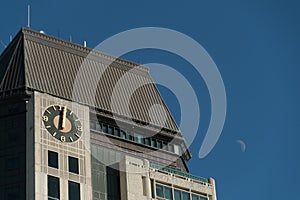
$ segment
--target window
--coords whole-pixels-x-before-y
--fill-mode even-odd
[[[150,145],[150,138],[145,138],[145,143],[146,145]]]
[[[59,169],[58,168],[58,154],[57,152],[49,151],[48,152],[48,166],[51,167]]]
[[[190,200],[190,193],[184,192],[182,192],[182,200]]]
[[[59,200],[60,198],[60,189],[59,178],[51,176],[48,175],[48,200]]]
[[[208,198],[203,196],[195,195],[197,194],[192,194],[192,200],[208,200]]]
[[[174,200],[182,200],[181,197],[181,191],[178,190],[174,190]]]
[[[97,123],[96,121],[96,129],[97,131],[101,131],[101,126],[98,121]]]
[[[159,197],[161,197],[168,200],[172,200],[172,188],[165,186],[157,184],[156,185],[156,195]]]
[[[102,131],[105,133],[109,132],[108,131],[108,126],[106,125],[102,125]]]
[[[113,128],[109,126],[108,128],[108,132],[109,134],[113,134]]]
[[[175,200],[190,200],[190,193],[178,190],[175,189],[174,192],[174,196]]]
[[[133,140],[133,139],[132,135],[128,134],[125,135],[128,137],[125,137],[129,140]]]
[[[157,148],[161,148],[160,149],[162,148],[162,141],[158,140],[157,141]]]
[[[5,163],[5,169],[8,170],[13,170],[18,169],[19,165],[19,162],[18,157],[14,157],[16,158],[8,158]]]
[[[120,137],[124,139],[126,139],[126,133],[125,132],[121,130],[120,133]]]
[[[68,185],[69,193],[68,191],[69,196],[69,200],[80,200],[80,184],[75,182],[69,181],[68,180]]]
[[[114,130],[114,135],[120,137],[120,129],[116,128]]]
[[[70,157],[69,155],[69,172],[76,173],[74,174],[79,174],[79,173],[78,158]]]
[[[157,147],[156,139],[153,139],[152,137],[151,144],[152,147]]]
[[[174,153],[178,155],[180,155],[180,151],[179,146],[174,144]]]
[[[139,143],[143,144],[144,142],[143,141],[143,137],[140,135],[136,133],[134,133],[134,140]]]

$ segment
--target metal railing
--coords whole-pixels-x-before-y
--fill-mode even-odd
[[[152,163],[151,161],[150,166],[150,167],[156,169],[160,170],[174,174],[184,177],[199,181],[205,183],[209,183],[208,179],[206,178],[205,178],[198,176],[187,173],[170,167],[159,165],[161,164]]]

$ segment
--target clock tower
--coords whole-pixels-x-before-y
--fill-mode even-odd
[[[118,58],[35,31],[23,27],[0,56],[0,128],[2,135],[0,142],[0,199],[7,200],[135,200],[216,200],[216,189],[214,179],[190,175],[186,164],[191,155],[182,134],[152,80],[148,68],[129,61]],[[83,78],[83,84],[75,84],[79,73]],[[165,114],[163,123],[161,110],[153,109],[158,104]],[[112,96],[117,85],[118,89],[112,105]],[[77,92],[74,98],[74,85],[76,85]],[[133,91],[128,102],[125,98]],[[89,83],[96,83],[96,87],[91,87]],[[125,84],[118,85],[120,78]]]

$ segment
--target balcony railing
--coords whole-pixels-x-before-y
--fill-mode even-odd
[[[184,177],[199,181],[205,183],[209,183],[208,179],[206,178],[205,178],[198,176],[187,173],[173,168],[164,166],[154,163],[150,163],[150,167],[156,169],[164,171],[178,175]]]

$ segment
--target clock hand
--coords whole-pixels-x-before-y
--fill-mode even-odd
[[[66,104],[63,109],[62,119],[61,128],[64,129],[65,128],[66,120],[67,106]]]

